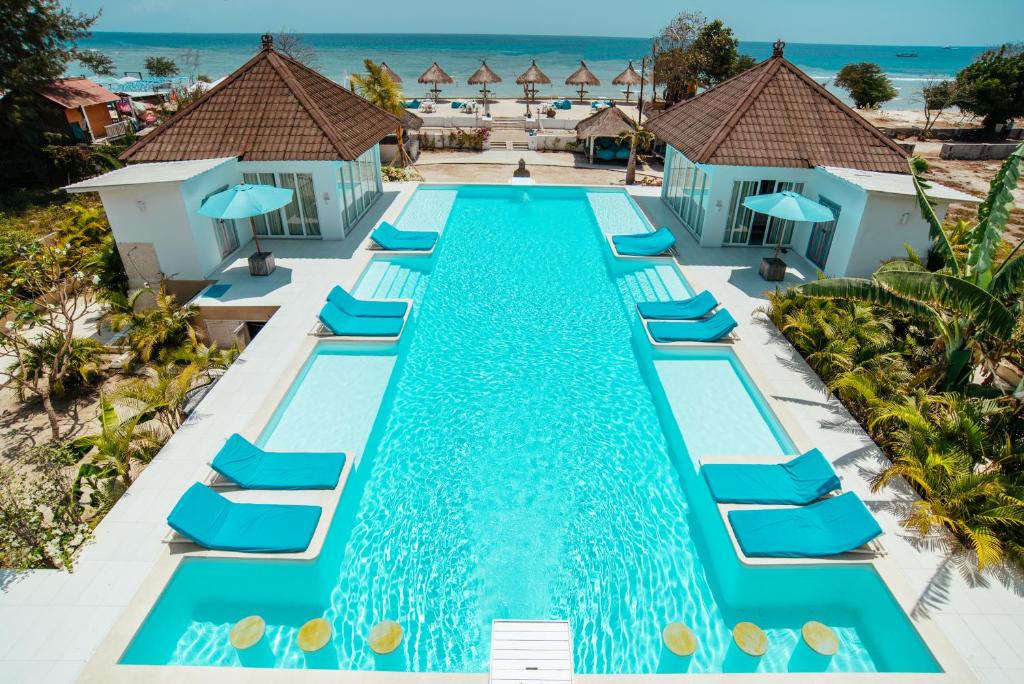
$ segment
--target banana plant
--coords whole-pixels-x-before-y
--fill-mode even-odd
[[[1013,192],[1020,178],[1024,149],[1023,143],[1010,155],[994,178],[987,196],[978,208],[978,219],[967,235],[968,253],[958,255],[927,194],[930,185],[920,177],[920,167],[912,161],[910,169],[922,215],[929,224],[935,250],[944,258],[944,268],[934,272],[926,270],[919,259],[909,258],[886,263],[868,279],[848,277],[825,279],[803,285],[796,290],[807,296],[865,301],[911,314],[929,324],[942,346],[944,361],[940,386],[945,389],[964,387],[972,376],[972,359],[1006,342],[1020,323],[1019,312],[1004,303],[1005,299],[1019,291],[1024,283],[1024,254],[1019,243],[998,265],[996,256],[1013,204]]]

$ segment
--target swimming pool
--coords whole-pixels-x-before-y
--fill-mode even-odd
[[[479,672],[487,670],[491,619],[569,619],[573,632],[577,673],[800,671],[938,671],[938,665],[871,566],[749,568],[738,563],[719,516],[693,464],[703,454],[794,453],[793,444],[731,351],[652,352],[637,323],[634,300],[677,296],[691,291],[674,266],[641,262],[615,263],[608,256],[602,233],[644,230],[647,223],[622,190],[528,187],[425,187],[417,190],[397,224],[403,228],[446,227],[431,260],[377,261],[356,286],[362,296],[412,296],[415,320],[398,347],[375,351],[323,343],[307,362],[260,438],[271,449],[336,449],[351,443],[350,426],[367,423],[367,403],[348,398],[345,387],[379,386],[380,400],[321,553],[315,562],[190,559],[182,563],[122,658],[121,663]],[[815,656],[800,642],[799,627],[809,619],[833,626],[843,645],[831,660]],[[395,619],[406,629],[403,645],[389,657],[374,657],[364,641],[371,626],[382,619]],[[764,626],[772,648],[758,661],[735,650],[729,629],[744,619]],[[267,636],[258,648],[238,653],[227,642],[232,623],[254,612],[267,620]],[[692,658],[673,657],[662,648],[661,629],[670,621],[686,622],[701,641]],[[328,648],[305,655],[296,645],[295,632],[307,619],[325,616],[335,630]]]

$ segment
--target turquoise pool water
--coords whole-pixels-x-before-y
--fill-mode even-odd
[[[404,228],[446,227],[434,258],[371,264],[356,291],[415,298],[415,319],[399,347],[375,352],[325,344],[310,358],[260,440],[271,449],[343,448],[351,430],[365,429],[366,439],[317,562],[190,560],[183,562],[121,660],[125,663],[481,672],[487,667],[492,619],[569,619],[573,630],[577,673],[801,671],[937,671],[937,665],[877,574],[868,566],[750,569],[738,564],[722,523],[693,465],[705,453],[793,453],[793,445],[730,351],[652,352],[636,320],[635,298],[677,296],[690,290],[672,266],[611,262],[602,233],[642,230],[647,226],[625,192],[574,188],[472,187],[419,189],[398,222]],[[843,643],[835,658],[818,658],[799,642],[799,627],[812,618],[832,626]],[[733,647],[729,629],[743,619],[764,626],[772,646],[763,659],[748,658]],[[389,657],[374,657],[364,641],[371,625],[388,617],[406,628],[402,647]],[[268,621],[267,638],[255,649],[239,653],[227,643],[233,622],[256,612]],[[684,621],[696,631],[701,644],[692,658],[676,658],[662,649],[661,630],[669,621]],[[323,615],[335,629],[328,648],[306,655],[294,643],[299,625]],[[380,406],[349,394],[378,387]]]

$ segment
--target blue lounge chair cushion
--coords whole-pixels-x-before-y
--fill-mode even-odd
[[[417,99],[403,103],[403,106],[407,109],[418,109],[421,105],[420,101]]]
[[[617,251],[621,254],[632,256],[655,256],[666,252],[675,245],[675,238],[667,227],[662,227],[655,231],[647,233],[626,235],[615,235],[612,239]]]
[[[357,299],[345,290],[339,286],[335,286],[328,294],[327,300],[349,316],[361,318],[400,318],[404,316],[408,307],[407,302],[361,300]]]
[[[318,316],[322,324],[335,335],[357,337],[396,337],[400,334],[405,320],[399,317],[357,317],[349,315],[331,302],[327,302],[322,308]]]
[[[882,533],[880,526],[856,494],[849,492],[804,507],[729,511],[728,518],[740,546],[747,557],[811,557],[830,556],[854,550],[868,543]]]
[[[608,161],[614,160],[615,156],[614,150],[610,148],[604,149],[597,149],[594,154],[594,156],[601,160]]]
[[[213,469],[224,477],[247,489],[332,489],[337,486],[345,461],[345,453],[266,452],[236,433],[228,439],[211,463]]]
[[[780,504],[802,505],[810,503],[841,487],[841,483],[833,468],[818,449],[812,449],[783,464],[709,464],[701,466],[701,471],[715,500],[724,503]]]
[[[167,518],[168,525],[181,535],[206,548],[219,550],[253,552],[300,552],[306,550],[313,536],[321,514],[321,508],[316,506],[265,504],[245,504],[233,502],[200,483],[195,483],[181,497]]]
[[[615,153],[615,158],[621,160],[627,160],[630,155],[630,150],[629,146],[620,146]]]
[[[713,342],[721,339],[726,336],[738,325],[727,309],[721,309],[707,319],[692,321],[652,321],[646,324],[653,339],[658,342]]]
[[[705,290],[688,299],[660,302],[642,302],[637,304],[638,311],[643,318],[648,319],[681,320],[690,320],[704,317],[716,308],[720,304],[711,292]]]
[[[404,231],[399,229],[387,222],[382,222],[371,235],[371,239],[383,249],[394,251],[427,251],[433,248],[439,236],[437,231]]]

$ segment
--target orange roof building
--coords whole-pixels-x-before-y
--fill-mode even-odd
[[[678,103],[650,119],[646,125],[667,147],[662,198],[701,246],[773,246],[780,243],[828,275],[866,275],[876,270],[882,259],[903,255],[905,242],[925,253],[929,244],[927,225],[917,212],[906,151],[784,57],[784,43],[778,41],[769,59],[689,100]],[[747,196],[796,190],[831,209],[836,219],[826,224],[794,223],[754,213],[742,205]],[[975,201],[969,196],[937,185],[932,190],[941,216],[950,201]]]
[[[80,141],[89,141],[106,137],[105,127],[113,123],[113,119],[109,105],[118,100],[118,96],[105,88],[83,77],[59,79],[35,87],[35,92],[47,103],[62,110],[74,138]]]

